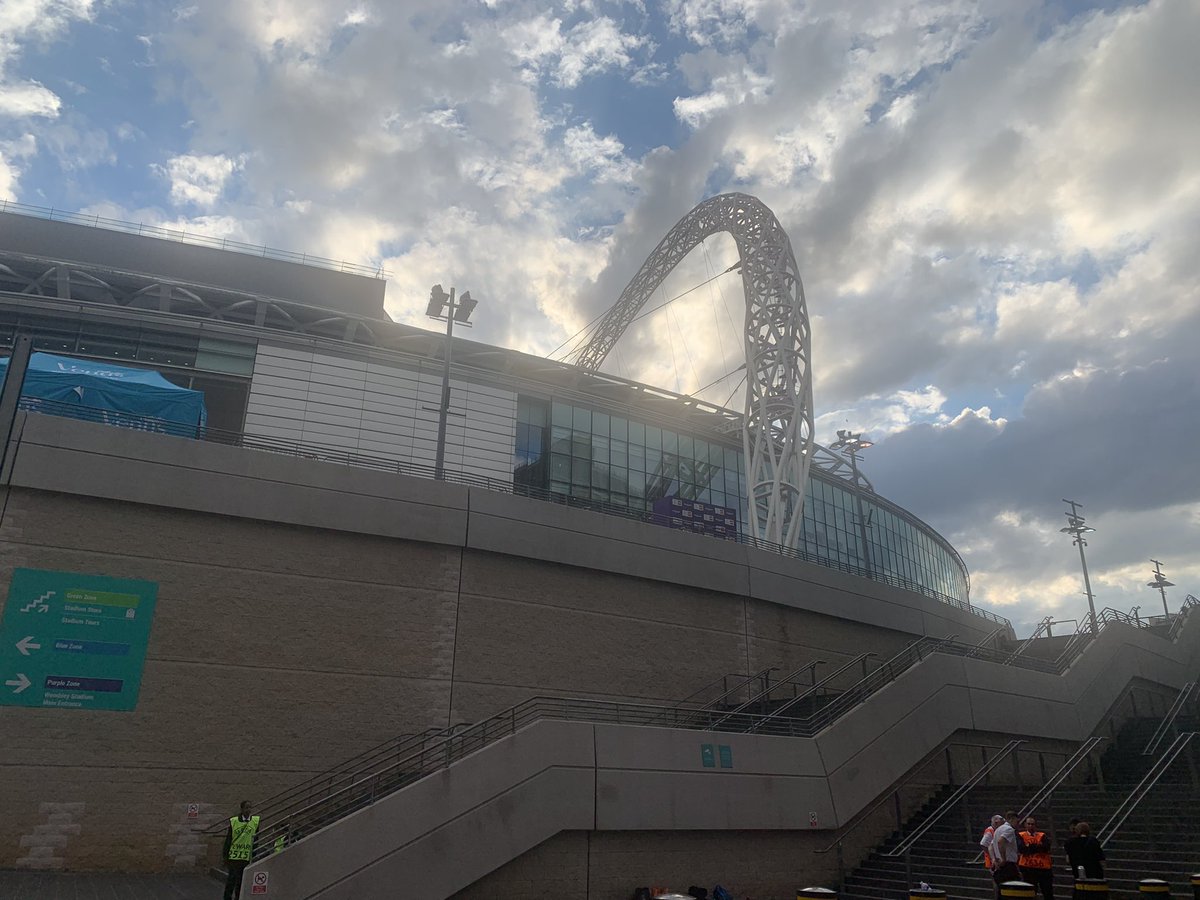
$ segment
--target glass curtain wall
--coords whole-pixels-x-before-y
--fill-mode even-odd
[[[519,396],[513,483],[586,501],[616,505],[636,511],[649,511],[657,498],[673,496],[737,508],[744,529],[745,475],[741,451],[692,436],[564,402]],[[922,529],[869,498],[864,495],[871,572],[903,578],[959,600],[967,597],[967,578],[955,556]],[[823,562],[866,570],[868,554],[864,554],[853,487],[810,474],[799,550]]]

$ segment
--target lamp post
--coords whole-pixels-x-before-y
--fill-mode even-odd
[[[1071,511],[1066,514],[1068,522],[1067,527],[1061,528],[1060,532],[1072,535],[1074,544],[1078,546],[1083,574],[1085,590],[1089,609],[1089,623],[1093,637],[1098,633],[1093,594],[1091,589],[1084,548],[1087,544],[1084,534],[1096,531],[1091,527],[1086,525],[1084,517],[1078,511],[1082,509],[1080,504],[1072,500],[1063,499],[1063,502],[1070,505]]]
[[[440,283],[432,287],[427,312],[428,316],[439,319],[445,318],[447,324],[444,354],[444,363],[435,460],[435,479],[444,480],[444,464],[447,422],[450,400],[450,381],[453,329],[455,322],[466,326],[470,325],[469,318],[478,301],[471,298],[469,291],[465,291],[456,299],[454,286],[447,295]]]
[[[848,430],[837,430],[838,440],[829,446],[829,450],[842,451],[850,461],[859,534],[863,550],[863,560],[867,578],[873,578],[873,570],[868,535],[868,525],[864,512],[860,475],[857,463],[858,453],[874,445],[872,441],[862,439],[861,433],[856,434]]]
[[[1164,616],[1169,616],[1169,611],[1165,593],[1165,588],[1175,586],[1172,582],[1168,581],[1161,570],[1161,562],[1153,559],[1149,560],[1155,565],[1155,570],[1153,574],[1154,580],[1146,585],[1150,588],[1159,590],[1162,599],[1164,611]]]

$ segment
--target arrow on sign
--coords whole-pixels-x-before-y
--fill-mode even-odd
[[[6,685],[14,688],[13,694],[19,694],[29,687],[32,683],[24,673],[17,673],[17,678],[6,681]]]
[[[24,655],[29,656],[31,650],[41,650],[41,645],[37,643],[32,643],[35,637],[31,635],[24,638],[16,643],[17,649]]]

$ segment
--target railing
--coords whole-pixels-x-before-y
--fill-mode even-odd
[[[346,449],[296,442],[124,413],[24,396],[20,400],[20,409],[38,413],[73,418],[126,428],[297,457],[324,462],[370,469],[413,477],[436,479],[435,466],[407,462]],[[797,548],[788,547],[741,533],[734,533],[722,539],[860,577],[923,595],[994,623],[1011,627],[1008,619],[958,598],[947,595],[907,578],[846,563]],[[549,502],[649,524],[668,526],[670,517],[614,504],[576,498],[546,489],[468,473],[445,470],[442,481]]]
[[[325,790],[292,789],[290,802],[272,803],[271,822],[260,831],[260,856],[266,854],[279,836],[292,841],[323,827],[403,787],[540,720],[562,720],[695,730],[714,730],[711,722],[720,717],[722,731],[811,738],[918,662],[948,642],[921,637],[823,709],[807,717],[766,719],[756,714],[710,714],[708,722],[694,709],[629,702],[557,697],[535,697],[494,716],[431,741],[410,740],[407,754],[386,744],[305,782],[305,786],[329,783]]]
[[[1161,742],[1175,721],[1179,714],[1190,699],[1197,686],[1197,682],[1187,682],[1180,691],[1176,699],[1166,715],[1162,719],[1158,727],[1142,752],[1142,755],[1153,755],[1157,750]]]
[[[1182,626],[1185,619],[1190,613],[1190,611],[1200,605],[1200,600],[1193,595],[1188,594],[1181,606],[1179,614],[1172,621],[1168,632],[1170,639],[1174,640]]]
[[[31,205],[0,199],[0,211],[53,221],[58,221],[112,230],[283,261],[299,263],[331,270],[377,278],[389,277],[389,273],[381,267],[365,266],[308,254],[291,252],[193,232],[108,218],[93,214],[85,214]]]
[[[1045,630],[1047,633],[1054,622],[1052,616],[1048,616],[1040,620],[1032,634],[1020,643],[1012,652],[1006,662],[1007,664],[1021,656],[1026,649],[1036,640],[1037,640]]]
[[[297,802],[310,803],[319,797],[354,784],[365,772],[405,757],[416,749],[452,736],[467,727],[466,722],[443,728],[430,728],[418,733],[403,734],[375,746],[333,768],[267,798],[256,805],[255,813],[265,820],[276,820],[287,813]],[[206,829],[205,833],[213,834],[224,830],[227,820],[222,820]]]
[[[757,680],[765,685],[769,684],[770,672],[778,671],[778,667],[771,666],[752,674],[738,673],[727,673],[677,703],[673,708],[677,710],[687,709],[699,712],[713,709]],[[720,687],[721,693],[706,700],[710,692]],[[735,679],[731,688],[730,679]]]
[[[1108,739],[1103,737],[1092,737],[1083,743],[1045,783],[1021,809],[1018,814],[1017,819],[1022,822],[1048,800],[1080,763],[1091,755],[1099,744]],[[981,862],[983,857],[982,851],[967,863],[973,865]]]
[[[1156,762],[1140,783],[1125,799],[1097,834],[1101,846],[1106,845],[1116,833],[1141,802],[1156,785],[1166,771],[1180,755],[1191,740],[1197,736],[1198,732],[1187,732],[1179,735],[1165,753]]]
[[[995,645],[997,644],[999,639],[1007,633],[1008,629],[1004,626],[1000,626],[992,631],[982,639],[975,645],[975,649],[981,651],[986,651],[998,649]],[[966,655],[973,656],[974,652]]]
[[[773,684],[769,684],[761,691],[751,696],[745,701],[723,716],[715,720],[710,727],[717,728],[728,718],[745,712],[756,704],[764,704],[769,703],[770,695],[784,685],[797,685],[796,679],[806,672],[810,672],[811,684],[803,686],[809,688],[816,684],[815,673],[816,667],[827,662],[819,659],[807,663]]]
[[[931,813],[927,816],[920,826],[902,840],[891,850],[884,855],[892,858],[903,856],[905,864],[906,882],[912,885],[911,862],[911,851],[916,842],[922,837],[947,813],[953,808],[1000,763],[1016,751],[1026,741],[1014,739],[1007,744],[992,758],[976,771]]]
[[[787,701],[771,712],[761,718],[749,731],[757,731],[761,723],[780,717],[786,712],[810,697],[820,696],[820,691],[828,691],[828,685],[844,673],[861,664],[866,678],[866,661],[877,656],[873,653],[863,653],[848,662],[810,687],[807,691]]]
[[[263,842],[257,855],[264,855],[279,836],[291,841],[328,824],[509,735],[538,720],[562,720],[708,731],[720,720],[722,733],[751,733],[796,737],[813,737],[934,652],[976,658],[978,647],[946,639],[919,637],[822,708],[803,718],[740,713],[730,714],[687,707],[558,697],[536,697],[470,726],[456,726],[440,736],[419,735],[383,744],[268,801],[272,820],[260,833]],[[1045,660],[1021,659],[1017,665],[1044,671]],[[993,650],[998,659],[1005,655]]]

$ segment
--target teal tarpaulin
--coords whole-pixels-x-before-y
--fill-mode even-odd
[[[191,426],[205,425],[206,415],[203,393],[174,385],[156,371],[130,368],[92,360],[84,360],[38,352],[32,354],[21,396],[140,416],[147,416]],[[7,374],[8,358],[0,361],[0,378]]]

